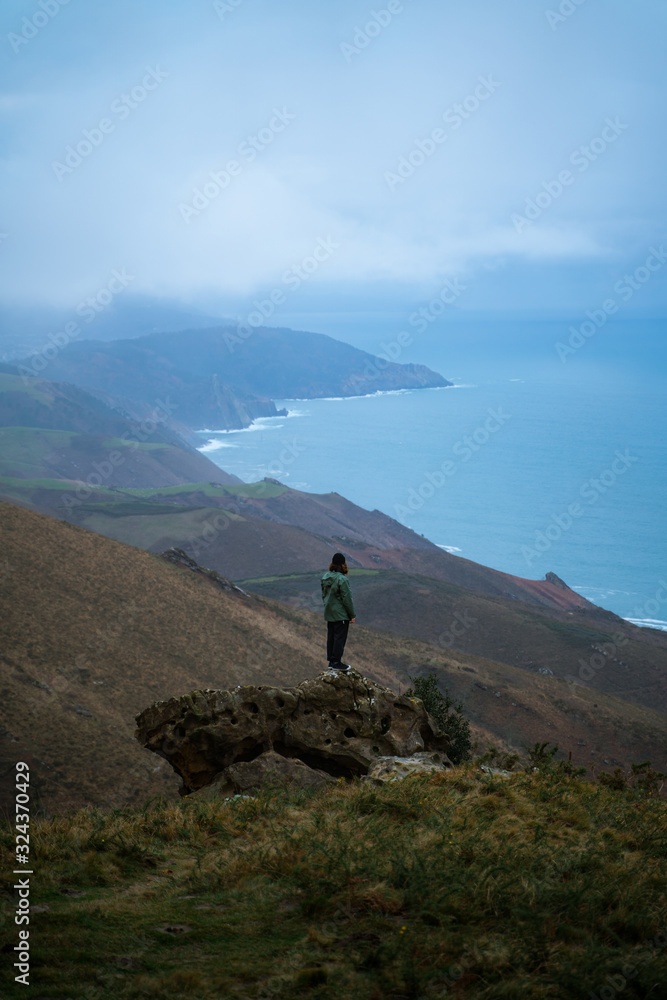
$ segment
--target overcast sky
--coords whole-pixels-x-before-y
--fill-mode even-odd
[[[113,270],[130,275],[132,291],[224,308],[279,290],[294,308],[299,295],[308,307],[414,302],[457,276],[471,285],[467,309],[575,309],[601,301],[610,284],[636,269],[665,241],[665,37],[667,6],[663,0],[389,0],[180,0],[4,0],[0,17],[3,205],[0,218],[3,302],[46,303],[67,308],[109,283]],[[665,315],[667,266],[655,270],[630,305],[640,313]]]

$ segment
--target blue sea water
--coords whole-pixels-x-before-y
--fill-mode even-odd
[[[276,400],[290,412],[288,417],[263,419],[241,432],[202,432],[203,449],[214,462],[248,482],[270,475],[295,488],[317,493],[336,491],[363,507],[380,509],[455,554],[516,575],[538,579],[551,570],[588,599],[642,625],[667,629],[667,538],[665,518],[667,484],[666,425],[663,382],[664,328],[660,323],[621,324],[561,362],[555,346],[567,333],[567,324],[478,324],[457,332],[431,330],[397,359],[427,364],[457,383],[453,388],[394,392],[342,399]],[[374,330],[338,331],[338,336],[374,353],[392,340],[383,323],[384,339]]]

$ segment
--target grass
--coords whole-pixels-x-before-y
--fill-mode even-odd
[[[28,396],[36,399],[45,406],[52,407],[53,403],[53,395],[49,392],[45,390],[45,385],[43,381],[29,378],[24,382],[22,376],[14,375],[7,373],[0,373],[0,393],[10,392],[17,393],[23,393]]]
[[[40,478],[20,478],[16,477],[0,476],[0,487],[13,488],[18,488],[22,490],[35,490],[37,489],[48,490],[71,491],[73,487],[77,485],[79,481],[71,480]],[[96,487],[95,488],[97,494],[106,494],[111,497],[117,496],[117,492],[113,490]]]
[[[125,440],[121,438],[107,438],[102,441],[102,446],[107,449],[128,448],[137,449],[146,451],[163,450],[173,446],[163,442],[141,442],[137,440]]]
[[[0,427],[0,451],[3,467],[8,471],[19,471],[28,477],[40,473],[44,468],[44,460],[52,450],[70,448],[76,432],[16,426],[10,427]]]
[[[32,903],[49,909],[31,916],[32,986],[41,995],[99,1000],[106,997],[193,1000],[312,997],[321,1000],[436,1000],[441,997],[588,1000],[630,964],[636,972],[624,987],[623,1000],[657,995],[667,978],[667,918],[665,912],[665,801],[553,775],[519,773],[509,778],[490,777],[467,765],[442,774],[375,787],[356,781],[308,794],[268,788],[255,799],[220,800],[191,797],[175,803],[159,800],[141,810],[102,813],[90,810],[34,822],[31,834],[34,870]],[[14,945],[12,875],[3,880],[3,942]],[[12,868],[13,831],[5,825],[0,834],[4,873]],[[18,986],[5,979],[5,997],[24,996]]]
[[[144,515],[150,517],[161,515],[176,515],[180,513],[187,514],[191,512],[206,509],[210,513],[212,509],[192,506],[181,506],[173,504],[161,504],[148,501],[134,500],[105,503],[81,504],[77,509],[78,515],[82,518],[95,515],[104,517],[121,518],[132,517]]]
[[[238,496],[252,498],[272,498],[278,496],[287,491],[287,487],[261,481],[256,483],[231,484],[222,486],[216,486],[208,482],[191,483],[169,487],[164,487],[149,489],[126,489],[126,493],[145,498],[153,496],[189,494],[200,492],[207,496],[215,497]]]

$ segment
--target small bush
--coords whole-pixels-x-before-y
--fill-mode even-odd
[[[532,748],[525,746],[528,756],[528,762],[525,766],[526,771],[537,771],[542,774],[557,774],[558,776],[573,777],[584,775],[586,771],[586,767],[577,767],[569,760],[555,761],[555,755],[560,747],[555,743],[551,748],[548,741],[536,742]]]
[[[603,770],[598,776],[598,782],[607,787],[618,791],[633,790],[640,796],[659,796],[666,776],[663,772],[655,771],[650,761],[632,765],[629,777],[622,768],[617,766],[612,774]]]
[[[490,746],[484,754],[475,760],[478,765],[486,764],[504,770],[511,772],[516,765],[520,760],[520,755],[514,751],[502,751],[497,748]]]
[[[448,751],[448,755],[453,764],[459,764],[472,758],[472,744],[469,721],[463,716],[463,707],[461,702],[455,704],[446,688],[444,696],[438,688],[436,674],[430,673],[428,677],[409,678],[415,686],[406,692],[408,697],[418,697],[423,703],[425,708],[443,732],[449,736],[451,742]]]

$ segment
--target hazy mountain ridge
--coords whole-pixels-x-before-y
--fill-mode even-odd
[[[238,429],[249,425],[256,417],[280,415],[273,401],[280,398],[307,398],[358,395],[386,390],[446,386],[452,384],[423,365],[397,365],[324,335],[281,329],[259,328],[247,331],[231,326],[157,334],[112,342],[81,341],[68,344],[48,364],[44,372],[51,379],[68,382],[118,399],[124,398],[154,405],[157,399],[168,397],[174,406],[174,417],[191,428]],[[17,363],[21,371],[33,371],[34,360],[28,357]]]

